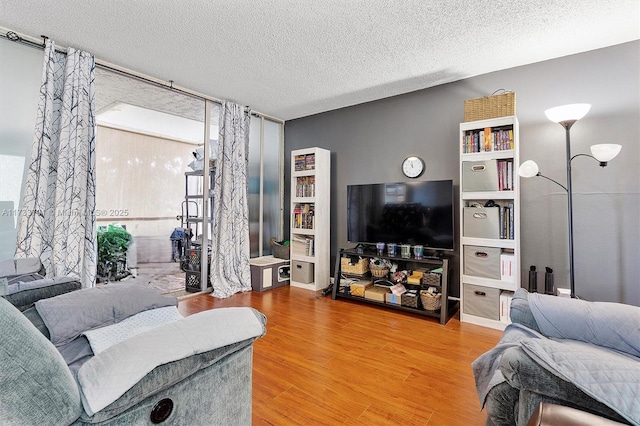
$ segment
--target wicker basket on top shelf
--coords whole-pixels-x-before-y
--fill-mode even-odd
[[[342,274],[362,276],[369,272],[369,260],[360,258],[357,262],[353,262],[349,257],[341,257],[341,270]]]
[[[479,98],[469,99],[464,101],[464,122],[482,120],[499,117],[510,116],[515,115],[516,103],[515,92],[511,91],[503,93]]]
[[[370,270],[373,277],[378,278],[385,278],[387,277],[389,272],[389,268],[385,265],[377,265],[372,263],[371,265],[370,263]]]

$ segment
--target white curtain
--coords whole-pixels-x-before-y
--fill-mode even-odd
[[[229,102],[223,102],[220,113],[218,146],[214,188],[211,275],[213,290],[212,296],[223,298],[228,297],[238,292],[251,291],[249,229],[247,191],[248,175],[248,155],[250,114],[242,106]]]
[[[81,280],[83,287],[91,287],[95,284],[97,256],[95,210],[95,139],[94,100],[95,96],[94,77],[95,60],[92,54],[69,48],[66,54],[56,52],[54,42],[48,39],[45,49],[44,65],[33,145],[18,230],[16,258],[38,257],[45,266],[47,277],[72,276]]]

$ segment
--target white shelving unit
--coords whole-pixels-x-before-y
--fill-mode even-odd
[[[316,147],[291,151],[291,203],[290,232],[291,286],[317,291],[324,289],[329,285],[330,271],[330,151]]]
[[[460,262],[461,304],[460,315],[461,321],[503,330],[509,321],[500,313],[501,307],[500,294],[506,291],[514,291],[521,286],[520,237],[520,187],[517,169],[520,163],[519,156],[519,125],[516,115],[498,118],[460,123],[460,148]],[[475,223],[475,210],[468,210],[467,213],[474,216],[465,225],[465,208],[486,204],[491,199],[498,205],[498,221],[498,235],[482,235],[487,230]],[[495,164],[498,175],[495,182],[486,183],[484,175],[480,179],[484,182],[472,181],[476,178],[473,167],[485,167],[490,171]],[[490,253],[487,257],[490,261],[489,266],[494,267],[493,261],[498,252],[498,276],[493,272],[484,274],[483,251]],[[511,278],[505,279],[502,260],[503,255],[512,255],[511,266]],[[490,209],[477,209],[480,215]],[[482,141],[488,131],[490,136]],[[496,227],[491,226],[492,233]],[[478,186],[486,186],[478,190]],[[508,218],[504,219],[508,211]]]

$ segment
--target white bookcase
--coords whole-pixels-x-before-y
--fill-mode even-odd
[[[521,286],[520,244],[520,186],[517,171],[519,164],[519,125],[516,115],[498,118],[460,123],[460,130],[460,275],[461,321],[503,330],[509,322],[507,301],[510,294]],[[483,207],[491,203],[491,199],[497,207]]]
[[[315,291],[321,290],[329,286],[330,274],[330,151],[316,147],[291,151],[291,194],[290,241],[291,277],[289,285]]]

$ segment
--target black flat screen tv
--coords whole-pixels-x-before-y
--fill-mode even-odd
[[[452,180],[441,180],[437,181],[425,181],[347,185],[347,236],[348,242],[362,244],[374,244],[378,242],[402,244],[420,244],[431,250],[454,250],[454,196]]]

